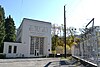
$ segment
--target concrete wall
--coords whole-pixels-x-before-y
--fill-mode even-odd
[[[26,55],[24,54],[26,54],[25,50],[26,50],[25,46],[22,46],[22,43],[16,43],[8,42],[4,42],[4,49],[3,53],[6,54],[6,57],[22,57],[23,53],[25,57]],[[8,52],[9,46],[13,46],[12,47],[11,51],[13,52],[9,53]],[[16,53],[12,53],[14,52],[14,46],[17,46],[17,52]]]

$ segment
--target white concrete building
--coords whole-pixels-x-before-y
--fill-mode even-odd
[[[3,53],[6,54],[6,57],[37,57],[44,56],[48,56],[51,51],[51,23],[37,20],[35,20],[24,18],[20,26],[17,31],[16,41],[17,43],[8,42],[4,42],[4,49]]]

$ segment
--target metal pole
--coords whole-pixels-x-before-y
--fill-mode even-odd
[[[65,4],[64,6],[64,37],[65,49],[65,59],[66,57],[66,16],[65,13],[66,15],[65,10]]]
[[[97,67],[99,67],[98,55],[99,50],[98,49],[98,43],[99,45],[98,40],[98,36],[96,36],[97,41],[96,46],[96,59]]]

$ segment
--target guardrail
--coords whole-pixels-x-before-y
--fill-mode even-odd
[[[80,63],[87,67],[97,67],[97,64],[95,64],[86,60],[76,56],[71,56],[74,58],[80,61]]]

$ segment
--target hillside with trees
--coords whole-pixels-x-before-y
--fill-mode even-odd
[[[13,18],[11,18],[10,14],[9,17],[8,16],[5,20],[5,35],[6,33],[5,40],[3,41],[8,42],[14,42],[16,38],[14,37],[16,37],[15,32],[15,28],[16,30]]]
[[[3,50],[3,43],[5,36],[5,25],[4,27],[5,23],[5,13],[3,7],[0,6],[0,52],[4,51]]]
[[[58,54],[56,53],[60,54],[64,54],[64,50],[65,44],[64,43],[64,39],[63,35],[61,36],[61,34],[65,33],[62,31],[64,31],[63,26],[64,25],[59,26],[54,24],[52,26],[52,53],[54,54]],[[66,44],[67,54],[71,54],[71,50],[74,45],[78,45],[78,44],[80,40],[81,39],[75,36],[76,34],[76,28],[72,27],[68,27],[70,28],[67,28],[66,33],[67,31],[66,36],[67,34],[66,40]],[[59,35],[59,34],[60,34],[60,35]]]
[[[15,30],[16,28],[14,23],[13,18],[11,18],[10,14],[9,17],[5,18],[5,13],[4,9],[0,4],[0,53],[4,52],[3,51],[4,40],[5,41],[12,42],[14,42],[16,38],[15,37]]]

